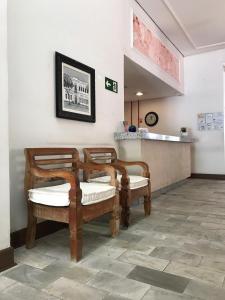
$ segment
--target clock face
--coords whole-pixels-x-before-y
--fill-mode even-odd
[[[150,112],[146,114],[145,119],[145,123],[149,126],[155,126],[158,122],[159,118],[157,114],[158,113],[152,112]]]

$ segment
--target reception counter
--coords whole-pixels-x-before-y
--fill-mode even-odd
[[[118,142],[119,158],[130,161],[137,160],[145,161],[149,166],[151,175],[152,189],[153,192],[169,186],[190,177],[191,173],[191,143],[194,141],[188,137],[172,136],[152,133],[136,132],[138,133],[123,132],[123,133],[114,133],[115,140]],[[133,172],[137,173],[138,169],[132,169]]]

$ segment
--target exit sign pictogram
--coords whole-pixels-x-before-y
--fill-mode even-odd
[[[118,82],[106,77],[105,78],[105,89],[109,90],[113,92],[118,93]]]

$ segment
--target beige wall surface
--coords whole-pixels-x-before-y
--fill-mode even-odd
[[[140,140],[120,140],[119,143],[119,153],[121,158],[127,160],[136,160],[145,161],[149,166],[150,171],[151,175],[151,184],[153,192],[190,177],[191,173],[191,155],[190,151],[191,145],[190,143],[168,142],[162,141]],[[139,171],[135,168],[130,169],[130,174],[135,173],[136,175]]]
[[[143,160],[149,164],[150,171],[151,173],[152,191],[156,191],[162,188],[190,177],[191,173],[191,157],[190,152],[191,144],[187,143],[165,142],[161,141],[142,141],[142,154]]]
[[[70,146],[111,145],[115,144],[113,136],[119,122],[123,120],[124,101],[123,84],[123,63],[124,59],[123,42],[123,9],[121,0],[63,0],[8,0],[8,44],[9,66],[10,146],[11,205],[11,218],[12,232],[26,226],[26,207],[23,193],[24,159],[23,151],[24,147],[39,146]],[[55,81],[54,54],[55,50],[95,69],[96,73],[96,124],[56,118],[55,113]],[[105,76],[118,81],[119,89],[118,94],[105,90],[104,82]]]
[[[178,135],[181,127],[187,127],[191,129],[192,134],[196,141],[193,145],[192,152],[192,173],[225,174],[224,131],[198,131],[197,126],[197,114],[211,112],[224,112],[224,77],[223,65],[225,62],[225,50],[216,51],[188,57],[184,59],[185,89],[185,96],[180,96],[161,99],[149,100],[140,101],[140,116],[143,120],[142,127],[147,127],[143,119],[148,111],[154,111],[158,113],[159,117],[159,121],[157,125],[153,127],[148,127],[150,132],[174,135]],[[125,118],[130,124],[130,103],[125,103]],[[133,103],[134,112],[133,123],[137,126],[137,103]]]
[[[10,213],[9,209],[10,205],[9,192],[9,156],[8,133],[8,81],[7,58],[7,0],[1,0],[0,3],[0,67],[0,100],[1,104],[0,115],[0,139],[1,143],[0,148],[0,185],[1,197],[0,203],[1,207],[0,212],[0,250],[9,247],[10,243]]]

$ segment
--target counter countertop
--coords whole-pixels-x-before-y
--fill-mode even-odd
[[[149,133],[143,132],[115,132],[114,135],[115,140],[136,140],[134,139],[143,140],[152,140],[161,141],[176,142],[187,143],[191,143],[194,141],[193,138],[189,137],[177,136],[173,136],[161,134],[152,133],[148,132]]]

